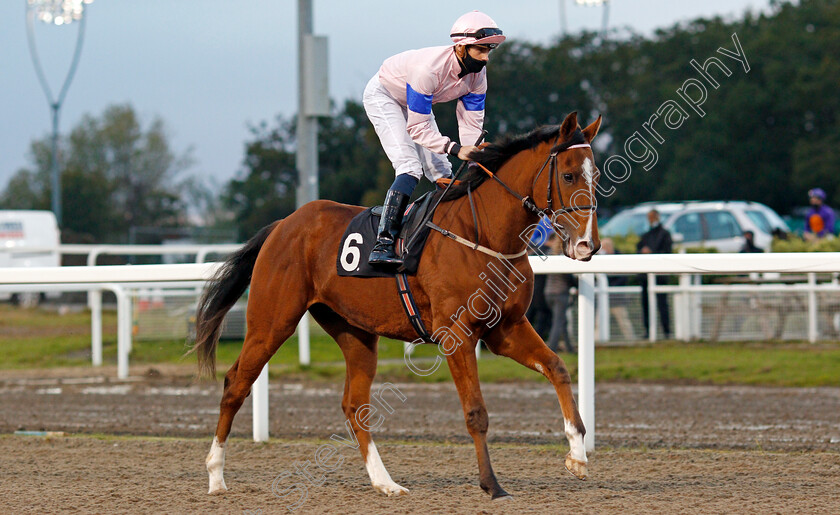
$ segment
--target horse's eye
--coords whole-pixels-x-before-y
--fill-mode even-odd
[[[567,184],[571,184],[574,180],[574,175],[571,173],[567,173],[562,175],[564,180]]]

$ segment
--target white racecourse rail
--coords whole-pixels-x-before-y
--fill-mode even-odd
[[[559,273],[580,274],[579,289],[579,337],[578,395],[581,415],[586,428],[586,447],[591,450],[594,446],[595,421],[594,414],[594,299],[595,295],[594,274],[633,274],[637,273],[680,274],[731,274],[776,272],[781,273],[823,273],[840,272],[840,253],[770,253],[766,254],[680,254],[595,256],[590,262],[573,261],[564,257],[556,256],[530,258],[533,271],[538,274]],[[25,285],[29,288],[39,288],[44,292],[50,284],[61,290],[73,289],[84,290],[96,287],[118,291],[121,285],[154,282],[206,281],[211,278],[219,264],[202,264],[154,265],[0,269],[0,288]],[[268,390],[267,369],[264,369],[254,386],[254,439],[261,441],[268,439]],[[126,375],[128,343],[121,346],[118,339],[118,355],[125,354],[124,363]]]

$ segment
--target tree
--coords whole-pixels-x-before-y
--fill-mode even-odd
[[[291,214],[296,206],[297,173],[295,159],[295,120],[278,116],[274,128],[265,123],[251,128],[253,140],[246,143],[246,155],[237,177],[227,183],[222,193],[223,205],[232,210],[241,239],[247,238],[265,225]],[[319,119],[319,197],[354,205],[379,203],[387,186],[380,186],[385,179],[390,186],[394,172],[360,103],[348,101],[333,117]]]
[[[60,140],[64,234],[68,238],[101,242],[124,240],[130,226],[169,227],[186,224],[187,206],[181,195],[184,186],[178,175],[192,163],[189,152],[179,156],[171,151],[163,121],[156,118],[144,129],[131,105],[109,106],[98,119],[87,114],[67,137]],[[20,209],[49,209],[51,189],[49,140],[45,139],[32,142],[30,153],[31,167],[19,170],[0,197],[0,207]]]

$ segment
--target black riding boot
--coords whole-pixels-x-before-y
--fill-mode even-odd
[[[379,224],[377,241],[369,257],[369,264],[384,267],[391,267],[395,268],[403,264],[402,260],[395,252],[395,243],[401,229],[403,215],[408,203],[409,196],[396,190],[388,190]]]

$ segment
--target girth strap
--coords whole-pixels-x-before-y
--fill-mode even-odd
[[[400,300],[404,310],[411,324],[419,336],[425,343],[436,344],[431,335],[426,328],[423,322],[418,308],[409,287],[407,277],[405,273],[398,273],[396,277]]]

